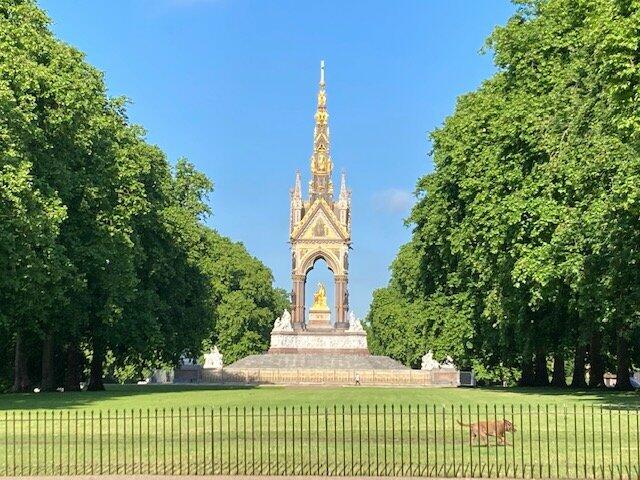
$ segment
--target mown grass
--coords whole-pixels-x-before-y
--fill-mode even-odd
[[[247,406],[109,409],[105,410],[17,410],[0,413],[0,475],[147,474],[276,474],[470,476],[554,478],[637,478],[640,474],[640,411],[636,409],[573,403],[569,405],[468,406],[426,405],[406,406],[402,404],[328,407]],[[517,430],[506,434],[506,445],[494,438],[472,438],[466,424],[484,420],[499,421],[507,418]]]
[[[169,385],[121,386],[109,385],[106,392],[50,393],[0,395],[0,474],[151,473],[228,473],[487,476],[571,478],[637,478],[640,474],[640,397],[635,393],[541,389],[475,388],[263,387],[231,388]],[[516,432],[507,435],[509,446],[499,445],[495,440],[470,442],[469,430],[457,423],[507,418],[516,426]]]
[[[81,392],[14,394],[0,395],[0,410],[67,409],[89,409],[93,410],[195,407],[219,407],[318,406],[322,407],[383,404],[410,405],[453,405],[457,406],[496,405],[603,405],[623,407],[640,407],[640,394],[633,392],[597,391],[582,391],[551,389],[513,388],[403,388],[381,387],[285,387],[277,386],[253,387],[223,387],[187,385],[108,385],[105,392]]]

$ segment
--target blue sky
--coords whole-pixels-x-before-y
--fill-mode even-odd
[[[388,268],[399,247],[411,237],[403,221],[409,213],[417,178],[432,170],[427,135],[453,111],[457,96],[474,89],[494,71],[491,55],[479,53],[489,32],[511,16],[515,7],[506,0],[336,1],[192,0],[40,0],[39,4],[50,14],[56,35],[85,52],[90,62],[104,72],[110,93],[131,98],[130,118],[147,129],[149,141],[162,147],[172,162],[184,155],[215,182],[215,190],[210,199],[214,214],[207,222],[222,233],[240,241],[274,271],[276,285],[290,290],[290,257],[288,245],[289,193],[296,169],[301,169],[305,183],[308,177],[320,59],[325,59],[333,160],[336,174],[345,168],[353,195],[353,248],[350,264],[350,302],[357,316],[366,315],[373,290],[388,283]],[[328,270],[313,269],[308,284],[331,283]]]

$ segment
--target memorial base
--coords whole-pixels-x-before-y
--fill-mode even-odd
[[[332,328],[330,317],[330,311],[328,308],[324,309],[320,308],[311,308],[309,312],[309,319],[307,323],[307,330],[327,330]]]
[[[275,332],[271,334],[271,345],[268,353],[341,353],[355,355],[370,355],[367,343],[366,332],[351,332],[333,329],[329,325],[329,328],[315,331],[311,329],[305,331]]]

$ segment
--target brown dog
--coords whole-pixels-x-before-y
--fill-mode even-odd
[[[485,440],[487,446],[488,444],[488,437],[493,436],[497,438],[502,445],[507,445],[505,433],[508,432],[515,432],[516,430],[513,424],[509,421],[505,419],[495,421],[483,421],[469,424],[465,424],[459,421],[458,422],[461,426],[469,428],[471,436],[470,441],[472,445],[477,436],[478,437]]]

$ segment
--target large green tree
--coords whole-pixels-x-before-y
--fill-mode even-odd
[[[102,390],[105,362],[137,372],[150,367],[176,363],[182,354],[197,356],[205,343],[219,340],[231,359],[264,349],[266,335],[275,316],[286,304],[282,292],[273,289],[271,273],[242,247],[224,239],[204,225],[212,183],[184,159],[171,166],[162,151],[146,141],[144,130],[128,121],[125,99],[108,97],[102,74],[88,63],[81,52],[57,40],[49,30],[49,19],[32,0],[0,0],[0,328],[3,351],[13,351],[14,390],[25,391],[37,384],[46,390],[64,384],[67,390],[77,390],[88,368],[88,389]],[[2,384],[8,383],[4,369]]]
[[[601,383],[607,357],[615,360],[619,388],[629,388],[629,371],[639,348],[631,340],[639,334],[638,236],[640,232],[638,172],[640,168],[637,101],[639,97],[640,2],[630,0],[543,0],[518,2],[518,11],[504,27],[497,28],[488,41],[499,71],[474,92],[460,98],[455,111],[432,135],[435,171],[418,182],[419,201],[410,218],[415,230],[411,245],[417,252],[419,269],[409,276],[421,294],[405,296],[404,301],[427,303],[443,297],[450,306],[463,299],[468,308],[459,308],[472,332],[472,357],[487,366],[519,368],[522,384],[549,384],[548,361],[554,360],[553,384],[565,385],[565,360],[574,359],[574,386],[584,385],[584,361],[589,361],[591,385]],[[447,348],[454,355],[458,349],[456,339]],[[394,268],[391,288],[399,274]]]
[[[273,279],[271,271],[258,260],[250,255],[242,244],[233,242],[211,230],[206,230],[202,238],[202,267],[211,282],[212,294],[212,302],[214,306],[214,327],[209,339],[211,344],[217,344],[224,356],[226,364],[250,354],[262,353],[268,349],[270,332],[274,322],[290,305],[285,290],[272,288]]]
[[[60,223],[65,219],[65,209],[54,195],[43,194],[34,184],[29,163],[17,161],[13,162],[6,158],[0,169],[0,327],[9,339],[13,337],[15,346],[13,390],[25,391],[30,383],[26,358],[26,341],[29,336],[39,334],[47,325],[48,313],[57,302],[64,301],[60,287],[66,260],[58,241]]]

